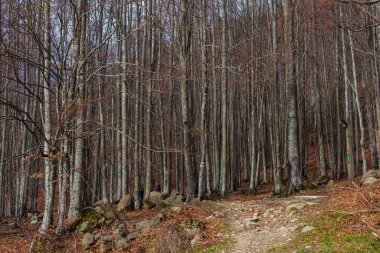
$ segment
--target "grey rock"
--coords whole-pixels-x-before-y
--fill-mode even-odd
[[[268,209],[264,212],[263,217],[265,218],[270,217],[273,213],[273,208],[269,208],[271,209]]]
[[[211,220],[215,219],[215,216],[211,215],[207,217],[206,216],[206,220]]]
[[[120,224],[122,225],[117,226],[117,227],[114,231],[113,229],[113,233],[116,237],[117,236],[125,237],[126,233],[124,225]]]
[[[156,205],[157,204],[148,199],[145,199],[144,202],[144,209],[149,210],[155,207]]]
[[[162,218],[159,216],[155,217],[151,219],[148,219],[146,218],[136,224],[136,229],[141,229],[148,228],[152,226],[157,225],[161,222]]]
[[[181,213],[182,209],[182,207],[178,206],[174,206],[173,208],[172,206],[170,210],[176,213]]]
[[[93,204],[94,207],[98,206],[102,206],[103,205],[103,201],[101,200],[99,200]]]
[[[102,253],[106,253],[111,252],[111,247],[106,243],[102,241],[99,246],[99,251],[97,252]]]
[[[10,229],[14,229],[18,227],[18,225],[14,222],[13,222],[9,224],[9,227]]]
[[[111,220],[116,220],[117,218],[117,217],[114,211],[110,210],[108,211],[107,211],[104,215],[106,219]]]
[[[302,210],[307,204],[303,202],[297,202],[299,203],[294,203],[290,204],[286,207],[286,211]]]
[[[94,237],[95,241],[97,241],[101,238],[101,234],[98,230],[97,233],[96,231]]]
[[[246,228],[256,228],[256,224],[257,226],[256,222],[250,220],[246,220],[248,221],[245,221],[244,226]]]
[[[104,215],[105,213],[104,209],[100,206],[96,206],[94,210],[95,210],[96,213]]]
[[[109,243],[107,242],[112,242],[113,238],[113,235],[106,235],[102,237],[102,241],[106,242]]]
[[[122,197],[117,205],[116,210],[119,212],[124,210],[128,210],[132,209],[132,196],[130,194],[126,195],[122,196]]]
[[[363,186],[370,186],[375,184],[379,182],[380,180],[376,178],[372,177],[367,177],[369,178],[366,178],[362,185]]]
[[[121,236],[114,238],[114,243],[116,250],[124,250],[129,246],[127,238],[123,237],[119,237]]]
[[[171,195],[169,196],[171,197],[166,198],[163,202],[169,205],[178,205],[182,203],[183,203],[184,196],[175,191],[172,191]]]
[[[103,217],[99,219],[97,223],[100,227],[101,226],[104,224],[106,219],[104,218],[106,217]]]
[[[318,178],[317,181],[317,185],[324,185],[328,184],[328,183],[330,179],[330,178],[326,176],[322,176]]]
[[[87,233],[83,236],[82,241],[82,245],[84,249],[87,249],[95,243],[95,239],[93,235],[91,233]]]
[[[94,227],[94,223],[91,221],[85,221],[81,223],[78,230],[83,233],[86,233],[91,231]]]
[[[326,186],[328,188],[330,188],[334,186],[335,182],[334,180],[330,179]]]
[[[133,231],[129,231],[127,235],[127,239],[128,241],[135,240],[137,237],[139,233],[139,230],[135,230]]]
[[[300,231],[303,233],[311,231],[315,229],[315,227],[310,226],[306,226]]]
[[[127,221],[131,219],[128,215],[127,213],[119,213],[118,216],[119,220],[122,221]]]
[[[379,171],[380,170],[374,169],[370,169],[372,170],[368,170],[362,177],[361,180],[361,184],[364,185],[365,181],[369,178],[380,179],[378,178],[380,178]],[[368,181],[370,182],[375,180],[372,179],[370,180]]]
[[[160,203],[163,199],[162,194],[159,192],[154,191],[149,194],[149,198],[148,199],[152,202],[156,204]]]
[[[157,212],[159,212],[168,207],[169,205],[162,201],[158,203],[157,203],[154,208],[153,210]]]

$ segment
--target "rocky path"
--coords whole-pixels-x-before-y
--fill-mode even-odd
[[[315,196],[306,196],[302,197],[298,196],[284,199],[266,198],[260,200],[240,201],[222,201],[216,203],[217,207],[224,213],[229,222],[230,228],[230,244],[228,248],[223,250],[224,253],[247,253],[266,252],[271,248],[285,244],[288,241],[295,237],[297,228],[302,225],[297,217],[297,212],[312,205],[315,205],[323,199],[323,197]],[[304,230],[312,230],[312,227],[305,226],[300,228]]]

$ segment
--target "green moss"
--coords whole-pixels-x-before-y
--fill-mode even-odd
[[[249,194],[249,191],[246,189],[240,189],[239,192],[240,195],[245,195]]]

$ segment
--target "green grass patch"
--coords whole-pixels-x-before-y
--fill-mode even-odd
[[[195,245],[192,249],[192,252],[195,253],[214,253],[219,252],[227,247],[231,241],[232,240],[228,237],[227,237],[222,240],[222,241],[215,245],[209,246],[204,246],[200,244]]]
[[[310,217],[304,220],[304,224],[310,225],[316,228],[315,230],[304,233],[300,232],[302,227],[297,228],[297,237],[286,244],[282,246],[270,249],[269,252],[275,253],[290,252],[304,253],[323,252],[329,252],[344,253],[348,252],[353,253],[364,253],[362,252],[371,253],[380,252],[380,241],[372,235],[371,231],[367,229],[352,229],[352,225],[356,223],[355,218],[345,215],[328,215],[324,214],[316,217],[310,222]]]
[[[227,219],[222,219],[217,225],[218,231],[223,231],[226,235],[222,240],[215,244],[211,245],[204,245],[200,244],[200,243],[193,246],[191,250],[192,253],[212,253],[221,252],[221,250],[226,249],[228,245],[232,242],[232,238],[229,235],[229,234],[231,230],[231,226],[228,221]]]

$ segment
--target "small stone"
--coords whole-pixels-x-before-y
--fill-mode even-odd
[[[10,229],[14,229],[18,227],[16,223],[12,222],[14,223],[10,223],[9,225]]]
[[[199,242],[202,240],[202,236],[198,234],[198,235],[195,236],[191,241],[191,245],[194,246]]]
[[[112,242],[113,238],[113,236],[111,235],[106,235],[102,237],[102,241],[107,242]]]
[[[126,234],[125,230],[124,225],[120,224],[122,225],[117,226],[117,228],[112,232],[115,236],[119,236],[124,237]]]
[[[256,223],[249,220],[250,221],[246,221],[244,224],[244,227],[247,228],[255,228],[256,227]]]
[[[268,209],[264,212],[263,217],[265,218],[270,217],[273,213],[273,209],[271,208],[272,209]]]
[[[101,206],[96,206],[94,210],[95,210],[96,213],[104,215],[105,212]]]
[[[105,242],[101,242],[99,246],[99,253],[106,253],[111,252],[110,246],[108,246]]]
[[[97,232],[94,236],[95,241],[99,240],[101,237],[101,233],[99,232]]]
[[[95,239],[93,235],[89,233],[87,233],[83,236],[82,241],[82,245],[84,249],[87,249],[95,243]]]
[[[127,239],[128,241],[133,240],[135,240],[137,237],[139,233],[139,230],[134,230],[136,231],[130,231],[127,235]]]
[[[106,219],[103,217],[99,219],[97,223],[99,224],[97,225],[101,225],[100,226],[104,224]]]
[[[280,227],[279,229],[278,227],[278,232],[283,233],[287,233],[288,231],[289,230],[285,227]]]
[[[171,211],[175,212],[176,213],[181,213],[182,209],[180,206],[173,206],[175,207],[171,207]]]
[[[114,241],[115,246],[116,250],[124,250],[129,246],[127,238],[121,237],[116,237]]]
[[[310,226],[306,226],[300,231],[304,233],[307,232],[311,231],[315,229],[315,227]]]
[[[215,219],[215,216],[211,215],[207,217],[206,216],[206,220],[211,220]]]
[[[38,220],[33,220],[29,223],[32,225],[34,225],[38,223]]]
[[[294,219],[293,219],[289,222],[294,223],[298,221],[298,219],[296,218]]]

